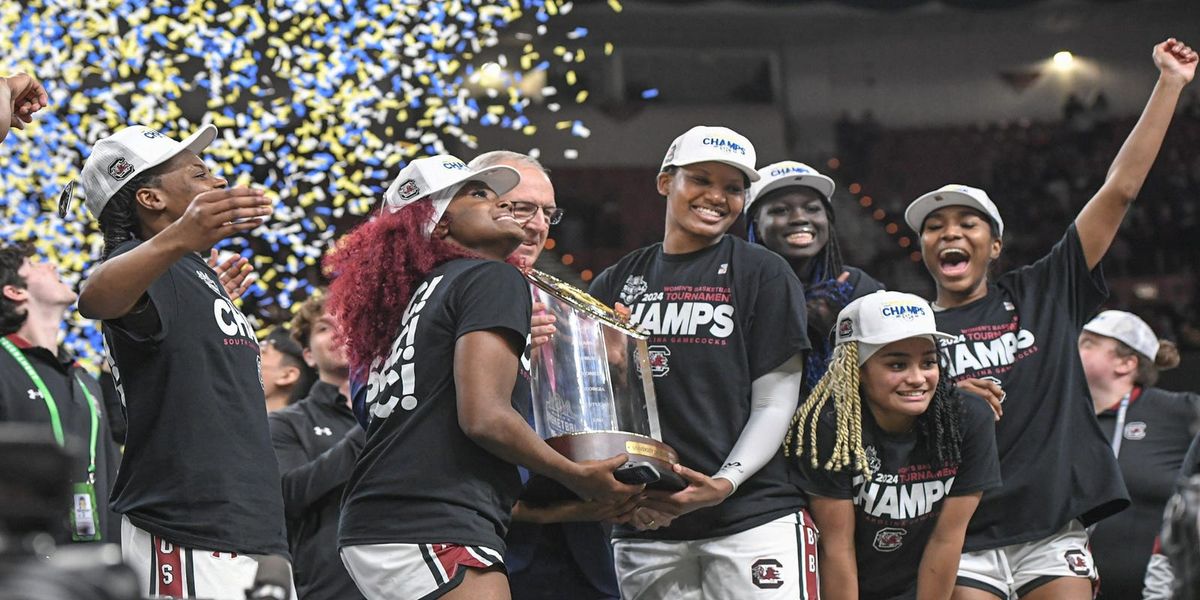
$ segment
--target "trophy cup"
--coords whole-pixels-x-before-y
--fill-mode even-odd
[[[547,343],[533,350],[530,363],[534,430],[555,450],[574,461],[607,459],[621,453],[627,454],[630,462],[613,472],[616,479],[629,483],[646,483],[648,488],[678,491],[687,485],[671,468],[679,460],[676,451],[662,441],[656,401],[647,351],[647,335],[625,323],[613,310],[579,289],[545,273],[531,269],[526,272],[534,301],[544,304],[548,313],[556,317],[556,333]],[[566,488],[546,478],[534,476],[527,486],[522,498],[535,504],[574,497]]]

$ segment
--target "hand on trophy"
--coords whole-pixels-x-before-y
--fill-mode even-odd
[[[543,506],[534,506],[519,500],[513,510],[514,520],[543,524],[571,522],[592,522],[596,521],[625,522],[620,519],[632,512],[643,497],[636,494],[622,502],[612,502],[571,500]]]
[[[576,463],[577,467],[573,475],[560,481],[581,498],[586,500],[621,504],[644,491],[645,486],[640,484],[636,485],[622,483],[614,478],[613,471],[627,462],[628,458],[624,453],[605,460],[593,460]]]
[[[625,514],[618,522],[629,524],[640,531],[651,530],[655,530],[669,526],[675,517],[673,515],[643,506],[639,506]]]
[[[646,493],[647,498],[639,506],[677,517],[698,509],[719,504],[733,492],[733,483],[723,478],[713,478],[676,463],[672,470],[687,481],[688,485],[684,490],[673,492],[651,490]]]
[[[548,342],[550,338],[557,330],[553,324],[556,320],[556,317],[546,311],[546,304],[534,301],[532,309],[531,328],[531,347],[536,348]]]

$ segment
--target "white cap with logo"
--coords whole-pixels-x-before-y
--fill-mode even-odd
[[[747,176],[751,182],[758,181],[760,176],[755,169],[756,155],[753,145],[747,138],[728,128],[715,126],[695,126],[673,141],[664,157],[661,170],[671,166],[682,166],[711,161],[726,164],[739,170]]]
[[[823,195],[825,202],[829,203],[836,188],[835,182],[806,164],[794,161],[781,161],[769,165],[758,170],[760,179],[752,185],[747,195],[744,211],[748,216],[755,201],[770,192],[781,188],[793,186],[804,186],[813,188]]]
[[[516,187],[520,181],[520,175],[514,168],[503,165],[495,165],[473,170],[463,161],[451,155],[436,155],[412,160],[403,168],[384,194],[384,205],[389,212],[394,212],[425,197],[432,197],[435,212],[433,222],[438,221],[461,186],[470,181],[482,181],[499,196]]]
[[[156,130],[142,125],[130,126],[99,140],[94,144],[81,172],[79,183],[86,207],[93,216],[98,218],[111,198],[136,175],[164,163],[182,152],[189,150],[197,154],[204,150],[216,137],[218,128],[208,123],[179,143]],[[60,202],[59,212],[64,218],[69,210],[73,191],[69,186]]]
[[[946,206],[965,206],[980,211],[995,223],[998,234],[1002,236],[1004,231],[1004,224],[998,210],[987,194],[981,189],[958,184],[950,184],[919,197],[908,206],[905,212],[905,221],[913,231],[919,234],[926,217],[931,213]]]
[[[1116,310],[1106,310],[1099,314],[1083,326],[1083,330],[1118,340],[1152,361],[1156,358],[1160,345],[1158,337],[1147,323],[1137,316],[1128,312]]]
[[[936,343],[936,339],[955,339],[954,335],[938,332],[933,310],[927,301],[915,295],[892,291],[880,291],[855,299],[839,313],[835,333],[835,344],[859,342],[859,365],[865,363],[868,358],[887,344],[914,337],[928,337]]]

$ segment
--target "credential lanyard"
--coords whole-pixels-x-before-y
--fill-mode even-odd
[[[6,338],[0,337],[0,344],[24,370],[39,392],[47,407],[56,441],[61,446],[65,445],[64,435],[57,405],[41,377],[32,366],[21,351]],[[90,415],[90,449],[89,456],[90,460],[88,469],[89,483],[94,482],[96,467],[96,457],[99,421],[96,400],[82,380],[75,376],[74,380],[78,382],[87,401]]]
[[[1112,451],[1114,452],[1114,456],[1119,457],[1123,436],[1123,431],[1125,424],[1131,393],[1126,393],[1122,398],[1119,405],[1116,424],[1111,442]]]

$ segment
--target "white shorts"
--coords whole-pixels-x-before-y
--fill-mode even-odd
[[[358,588],[368,600],[420,600],[438,598],[458,586],[470,568],[485,570],[503,566],[502,553],[487,547],[450,544],[374,544],[343,547],[340,552],[342,561]]]
[[[961,557],[957,575],[957,585],[987,591],[1001,598],[1017,598],[1059,577],[1087,578],[1095,582],[1099,577],[1088,545],[1089,539],[1085,528],[1077,521],[1073,520],[1056,533],[1044,539],[987,550],[965,553]]]
[[[258,555],[251,555],[186,548],[170,542],[134,526],[127,517],[122,517],[121,546],[123,560],[138,574],[143,595],[149,597],[200,598],[215,600],[245,600],[247,589],[253,585],[258,569]],[[296,598],[293,584],[292,600]]]
[[[806,511],[800,511],[748,530],[723,537],[690,541],[667,541],[620,538],[613,541],[615,564],[623,600],[675,600],[818,599],[817,531]]]

